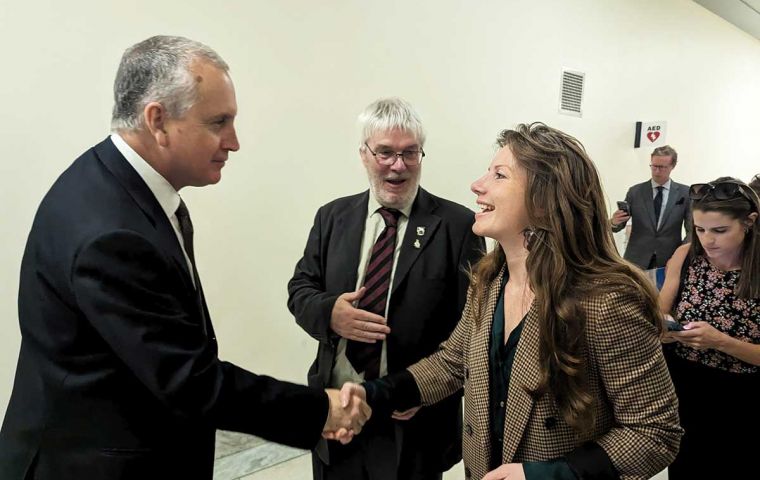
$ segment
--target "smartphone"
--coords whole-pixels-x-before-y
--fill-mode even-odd
[[[629,204],[625,201],[617,201],[617,205],[618,209],[623,211],[627,214],[630,215]]]
[[[671,318],[668,318],[665,320],[666,324],[667,331],[684,331],[684,328],[682,324],[676,321]]]

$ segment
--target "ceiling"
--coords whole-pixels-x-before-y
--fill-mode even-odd
[[[760,0],[693,0],[697,3],[733,24],[742,30],[760,40]]]

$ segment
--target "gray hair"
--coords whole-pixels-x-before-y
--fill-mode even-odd
[[[197,83],[190,70],[194,60],[206,61],[225,72],[230,69],[225,61],[212,49],[198,42],[186,38],[173,36],[154,36],[136,44],[125,51],[122,57],[114,83],[114,104],[111,125],[112,130],[136,130],[143,125],[143,109],[148,103],[157,102],[163,105],[171,118],[181,118],[193,105],[197,100]]]
[[[377,100],[368,106],[358,117],[361,133],[361,145],[376,133],[397,129],[410,133],[416,138],[422,148],[424,144],[426,135],[419,115],[409,103],[401,98],[392,97]]]

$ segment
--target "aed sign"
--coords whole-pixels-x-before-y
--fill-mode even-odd
[[[663,121],[659,121],[657,122],[636,122],[636,128],[634,148],[644,147],[648,149],[666,145],[667,122]]]

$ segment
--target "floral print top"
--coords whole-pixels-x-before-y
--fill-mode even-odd
[[[735,296],[734,290],[740,275],[740,271],[722,271],[715,267],[702,255],[694,258],[688,268],[683,287],[676,309],[677,318],[683,324],[694,321],[705,321],[721,332],[743,341],[760,345],[760,299],[740,299]],[[759,368],[715,349],[698,350],[676,341],[675,353],[684,359],[701,363],[707,366],[735,373],[758,373]]]

